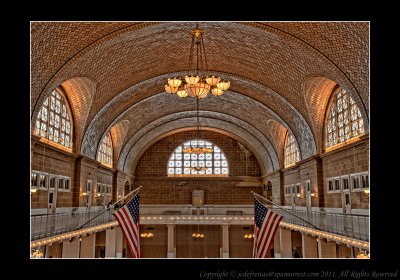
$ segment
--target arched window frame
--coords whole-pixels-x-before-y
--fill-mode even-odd
[[[111,134],[112,133],[108,132],[102,138],[98,147],[96,158],[101,164],[110,168],[113,168],[113,152],[114,154],[113,147],[113,143],[112,139]],[[108,139],[110,140],[108,141],[104,141]],[[109,141],[109,145],[108,144]]]
[[[345,146],[360,139],[360,136],[364,135],[365,131],[364,126],[364,121],[361,112],[356,103],[349,93],[344,89],[338,85],[333,91],[330,98],[325,115],[324,126],[324,147],[326,152]],[[345,97],[341,100],[346,100],[347,104],[346,106],[342,101],[342,111],[339,112],[337,99],[340,93]],[[334,110],[334,114],[332,117],[332,110]],[[331,128],[334,124],[335,128]]]
[[[287,168],[297,164],[295,163],[301,160],[301,156],[299,146],[296,137],[289,131],[287,131],[285,142],[284,157],[284,167]],[[291,143],[288,143],[290,139]]]
[[[69,100],[63,90],[60,87],[51,92],[49,96],[45,98],[37,115],[36,115],[34,128],[33,129],[33,134],[38,137],[40,141],[68,152],[72,152],[74,140],[74,124],[72,112]],[[52,128],[55,134],[55,123],[51,124],[50,112],[55,112],[50,110],[50,100],[53,94],[53,92],[61,97],[60,113],[55,113],[54,117],[55,119],[56,115],[60,116],[59,125],[60,126],[58,130],[59,134],[58,139],[61,139],[62,125],[62,120],[67,118],[62,117],[62,105],[65,105],[66,109],[66,113],[69,119],[68,118],[70,128],[69,141],[69,145],[67,146],[61,143],[61,140],[55,142],[50,135],[50,127]],[[42,115],[42,111],[45,106],[47,111],[47,116],[46,121],[43,120]],[[40,129],[43,123],[47,124],[46,125],[46,131],[44,132]],[[65,127],[67,127],[67,122],[65,122]],[[38,128],[38,121],[39,125],[40,128]],[[44,104],[47,102],[47,105]]]
[[[168,160],[167,169],[167,176],[170,177],[229,177],[229,163],[226,155],[221,148],[210,141],[203,139],[192,139],[184,142],[175,147],[173,151],[170,155]],[[203,147],[213,147],[213,152],[211,153],[197,155],[193,154],[185,153],[181,150],[186,147],[190,147],[190,143],[193,141],[204,141],[205,145]],[[204,161],[205,166],[210,168],[205,171],[196,171],[189,168],[190,167],[195,166],[191,163],[197,163],[197,156],[202,156],[199,161]],[[172,162],[174,162],[174,166],[170,166]],[[180,166],[177,166],[177,162],[180,162]],[[192,147],[197,147],[197,145],[192,145]],[[220,170],[220,174],[217,174],[218,170]],[[180,158],[176,156],[180,154]],[[186,166],[189,162],[190,166]]]

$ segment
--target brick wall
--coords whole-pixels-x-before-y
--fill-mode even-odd
[[[62,151],[42,143],[32,138],[31,147],[31,171],[40,171],[56,175],[67,176],[71,178],[70,185],[71,192],[58,192],[57,195],[57,207],[72,207],[72,198],[73,194],[72,189],[73,188],[75,161],[76,157],[74,155],[66,153]],[[47,208],[48,196],[48,191],[39,190],[31,195],[31,208]],[[57,192],[57,188],[53,191]]]
[[[325,202],[326,207],[342,207],[342,198],[340,193],[327,193],[327,178],[350,174],[354,173],[365,172],[369,170],[369,143],[368,139],[365,139],[346,146],[340,149],[329,152],[322,156],[323,170],[323,188],[326,195]],[[369,205],[369,200],[368,195],[363,192],[350,192],[351,200],[351,207],[354,208],[368,209]]]
[[[140,245],[141,253],[143,258],[167,258],[167,237],[168,239],[167,230],[167,225],[143,225],[139,228],[141,233],[146,232],[150,233],[150,232],[154,234],[154,236],[150,238],[140,238]]]
[[[252,258],[253,244],[254,239],[248,238],[244,238],[245,234],[253,233],[254,228],[252,226],[234,225],[230,225],[229,228],[229,252],[230,258]]]
[[[145,152],[139,161],[135,174],[135,186],[143,186],[141,192],[142,198],[141,203],[146,204],[191,204],[191,199],[192,191],[196,189],[200,189],[205,191],[205,204],[249,204],[253,203],[250,191],[261,193],[261,182],[252,186],[236,186],[240,183],[246,180],[244,176],[253,176],[259,178],[261,173],[258,163],[252,154],[247,163],[247,172],[246,169],[246,161],[240,151],[237,141],[229,137],[210,131],[203,131],[202,137],[220,147],[227,157],[229,168],[229,177],[210,177],[206,178],[186,177],[172,178],[174,177],[167,177],[167,167],[170,155],[178,145],[188,140],[195,138],[195,132],[182,132],[165,138],[157,142]]]
[[[213,225],[201,226],[197,227],[197,225],[176,225],[176,258],[220,258],[220,248],[222,244],[220,236],[221,228],[219,225]],[[205,235],[204,239],[198,238],[192,238],[192,233],[199,231]]]

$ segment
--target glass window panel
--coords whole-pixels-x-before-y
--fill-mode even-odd
[[[326,148],[348,140],[364,132],[364,130],[361,113],[357,105],[348,93],[343,89],[341,89],[332,97],[332,101],[329,113],[327,117],[326,125],[326,129],[327,137]]]
[[[293,134],[289,132],[288,131],[285,148],[285,167],[289,166],[295,163],[300,160],[300,156],[299,149],[297,142]]]
[[[108,165],[113,166],[113,162],[112,157],[113,157],[112,144],[111,137],[110,133],[107,133],[103,138],[99,147],[99,149],[97,155],[97,160],[103,163]]]
[[[228,175],[228,165],[226,157],[220,149],[212,143],[208,141],[203,140],[193,139],[194,140],[187,141],[181,145],[177,147],[171,156],[168,165],[168,175],[181,174],[197,176],[217,174],[223,174]],[[182,149],[185,147],[208,147],[213,149],[213,153],[200,154],[196,154],[184,153],[182,157]],[[198,171],[194,170],[194,167],[207,167],[207,170]],[[224,173],[221,172],[221,166],[223,166]],[[222,163],[220,160],[221,158],[224,159]],[[175,166],[176,168],[172,168]]]

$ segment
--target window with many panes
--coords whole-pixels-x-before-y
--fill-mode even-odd
[[[168,176],[192,176],[194,177],[199,176],[228,176],[229,172],[228,162],[226,156],[219,147],[208,141],[196,139],[188,141],[177,147],[170,157],[168,165]],[[189,147],[195,148],[202,147],[213,149],[211,153],[203,153],[199,154],[187,153],[182,150]],[[195,170],[197,169],[201,168],[201,170]]]
[[[298,145],[296,140],[293,134],[289,132],[288,132],[286,141],[285,150],[285,167],[288,167],[295,164],[296,162],[300,160],[300,154]]]
[[[112,158],[113,156],[112,145],[111,137],[110,133],[107,133],[103,138],[99,147],[97,156],[97,160],[106,165],[110,167],[112,167],[113,166],[113,162]]]
[[[364,133],[364,128],[363,121],[360,110],[350,95],[344,89],[340,89],[333,97],[329,109],[329,111],[326,122],[326,146],[327,148],[346,141]]]
[[[58,91],[54,90],[49,97],[47,97],[44,101],[36,119],[36,121],[34,133],[39,136],[47,139],[55,143],[59,144],[68,148],[72,148],[72,125],[70,115],[70,109],[65,99]]]

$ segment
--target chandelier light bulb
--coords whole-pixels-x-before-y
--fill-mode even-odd
[[[165,85],[165,91],[170,94],[173,94],[177,92],[178,88],[179,87],[173,87],[169,85]]]
[[[186,98],[187,97],[187,93],[184,87],[182,86],[180,86],[177,92],[178,97],[182,98]]]
[[[210,84],[208,85],[213,86],[219,83],[221,79],[220,77],[216,76],[207,76],[206,79],[207,84]]]
[[[170,85],[172,87],[179,87],[181,85],[182,81],[180,78],[174,77],[173,78],[169,78],[168,81],[168,85]]]
[[[222,81],[216,84],[218,85],[215,86],[218,86],[216,87],[223,91],[227,91],[225,90],[229,89],[230,85],[230,82],[228,81]]]
[[[192,75],[188,76],[185,76],[185,80],[187,84],[192,85],[193,85],[199,82],[200,81],[200,77],[196,75],[197,76],[193,76]]]
[[[218,96],[217,97],[222,95],[222,94],[225,92],[217,87],[213,87],[211,90],[211,92],[214,96]]]

